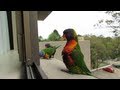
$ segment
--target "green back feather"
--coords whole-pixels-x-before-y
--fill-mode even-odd
[[[43,51],[49,55],[52,55],[53,54],[55,49],[50,47],[48,48],[46,48],[41,51]]]
[[[90,74],[91,73],[87,67],[84,60],[84,56],[79,48],[80,48],[78,44],[75,49],[72,51],[71,56],[74,61],[75,59],[75,65],[79,67],[83,73]]]
[[[43,49],[42,51],[43,51],[49,55],[53,55],[51,54],[55,53],[56,49],[60,47],[61,45],[57,46],[53,46],[48,48]]]

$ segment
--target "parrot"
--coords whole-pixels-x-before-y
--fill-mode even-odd
[[[56,52],[56,49],[61,46],[61,45],[57,47],[55,46],[53,46],[48,43],[46,44],[45,45],[46,48],[52,47],[50,48],[57,48],[53,50],[55,51],[54,52],[51,56],[53,59]]]
[[[46,59],[50,59],[52,55],[54,55],[56,51],[56,49],[60,47],[61,45],[58,46],[48,47],[44,49],[42,49],[39,53],[40,57],[42,57]]]
[[[84,56],[82,52],[81,53],[81,49],[80,46],[78,42],[78,38],[76,33],[74,29],[68,28],[70,29],[66,29],[63,31],[63,35],[62,37],[67,40],[67,41],[62,51],[62,56],[63,62],[68,70],[69,70],[70,73],[77,74],[91,75],[91,73],[89,69],[87,67],[84,60]]]

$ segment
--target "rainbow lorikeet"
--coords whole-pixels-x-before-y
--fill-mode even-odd
[[[44,57],[42,58],[47,59],[51,58],[51,56],[55,54],[57,48],[61,46],[55,46],[53,47],[48,47],[44,49],[42,49],[39,53],[40,57]]]
[[[49,43],[46,43],[45,46],[46,48],[50,48],[51,47],[52,48],[57,48],[55,49],[54,49],[54,53],[50,56],[54,58],[55,53],[56,53],[56,49],[61,46],[62,45],[55,47],[57,46],[53,46]]]
[[[78,43],[78,38],[76,33],[74,29],[66,29],[65,31],[64,29],[63,36],[63,37],[67,39],[67,42],[63,49],[62,54],[63,61],[65,65],[69,71],[70,73],[81,74],[91,75],[91,73],[87,67],[84,61],[84,56],[81,51],[80,47]]]

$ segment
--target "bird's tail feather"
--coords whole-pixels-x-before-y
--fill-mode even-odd
[[[59,48],[61,45],[57,46],[55,46],[55,49]]]

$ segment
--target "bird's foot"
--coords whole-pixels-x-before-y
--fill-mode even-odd
[[[61,69],[61,71],[69,73],[69,70]]]

